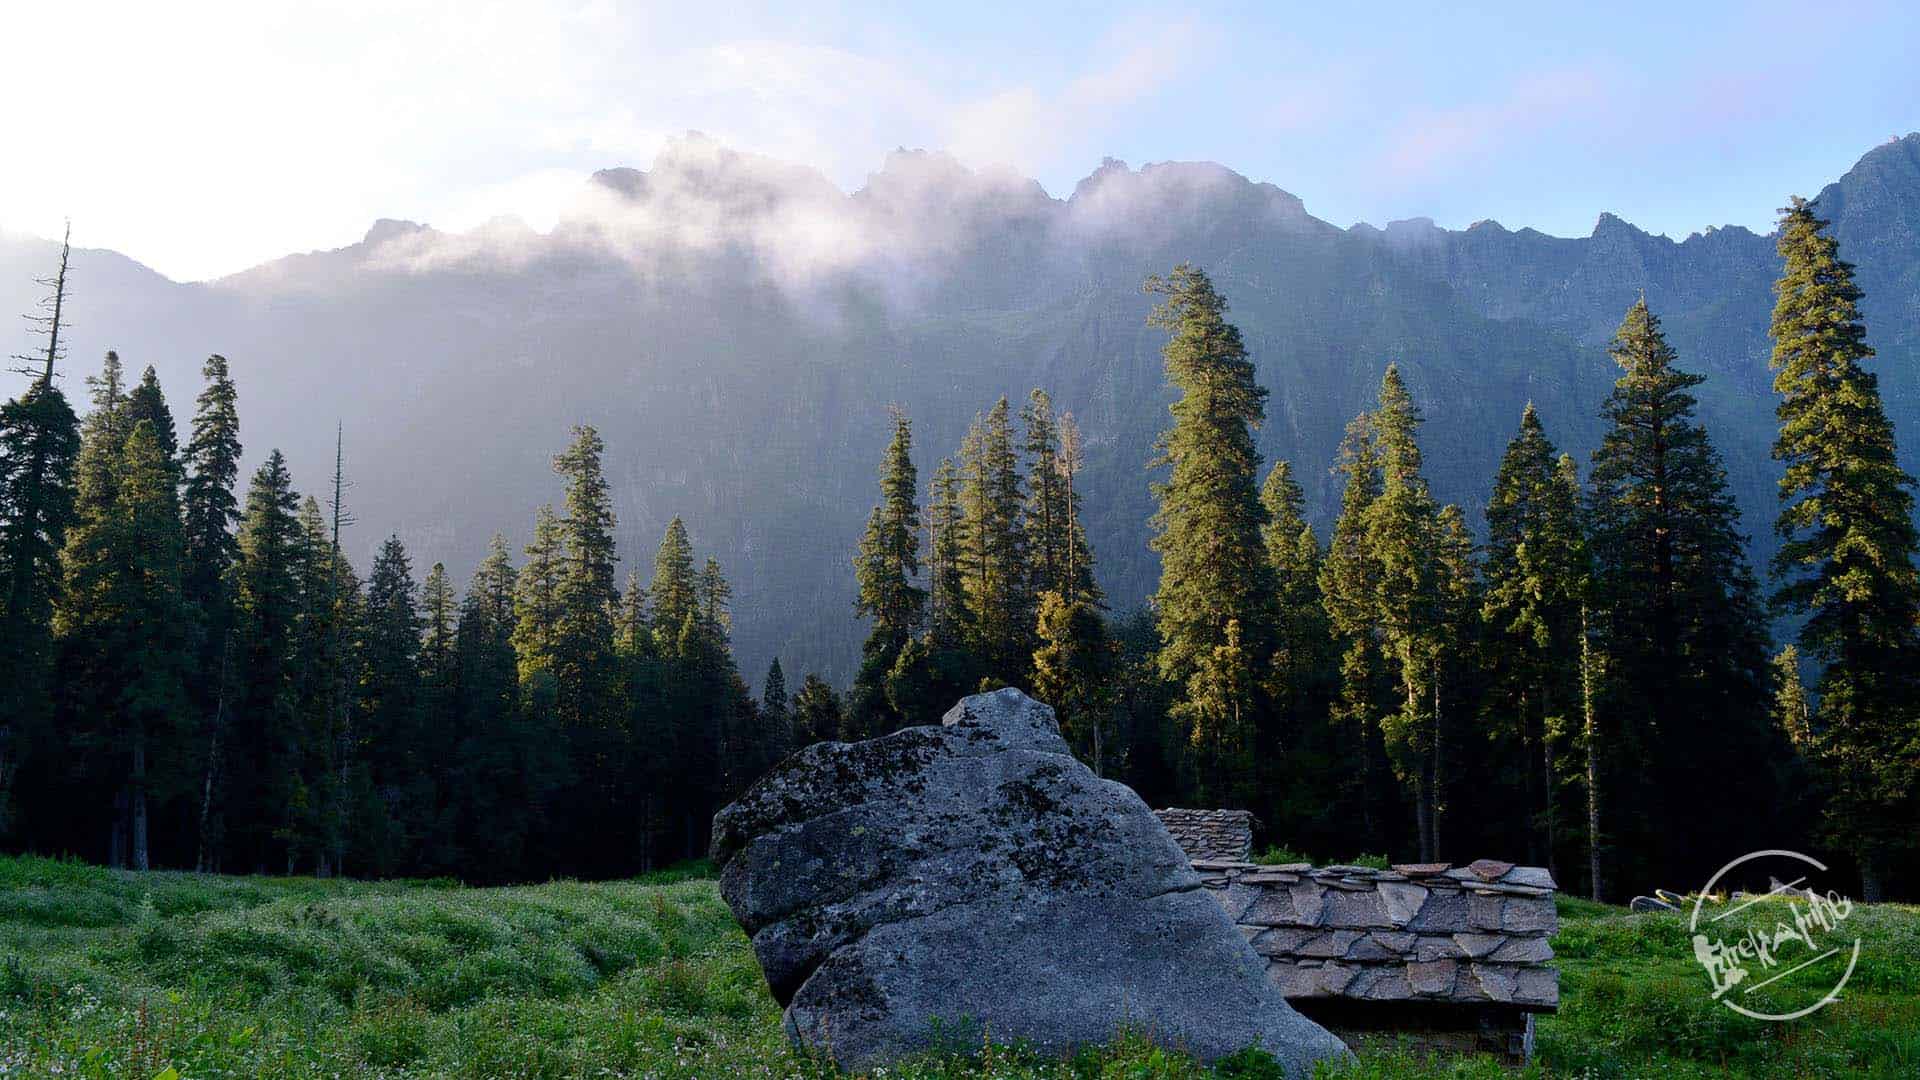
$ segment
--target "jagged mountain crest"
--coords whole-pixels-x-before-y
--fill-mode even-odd
[[[1387,361],[1397,361],[1430,419],[1423,432],[1436,495],[1478,514],[1501,449],[1531,399],[1556,442],[1582,459],[1598,437],[1597,407],[1616,374],[1603,349],[1626,307],[1644,291],[1690,368],[1711,376],[1700,392],[1703,416],[1726,461],[1760,560],[1770,551],[1775,473],[1766,327],[1777,261],[1771,236],[1726,226],[1671,240],[1604,213],[1586,237],[1558,237],[1489,220],[1455,231],[1418,219],[1343,229],[1313,217],[1297,197],[1214,164],[1106,162],[1062,196],[1012,174],[970,170],[944,154],[898,150],[851,193],[817,172],[687,137],[647,169],[606,169],[582,185],[582,203],[546,234],[507,221],[456,234],[409,222],[377,221],[356,245],[284,258],[214,282],[177,284],[109,251],[77,253],[70,387],[112,347],[131,365],[156,364],[178,414],[189,408],[204,355],[217,350],[233,362],[249,459],[285,448],[303,490],[317,490],[330,468],[334,418],[344,420],[358,527],[348,539],[359,564],[394,530],[422,562],[442,561],[463,577],[495,530],[524,543],[535,507],[559,494],[548,463],[577,421],[600,426],[621,525],[621,558],[644,570],[666,521],[679,514],[735,582],[742,668],[758,672],[776,652],[789,672],[851,673],[859,641],[848,558],[869,505],[890,402],[909,409],[923,473],[952,451],[974,411],[1042,384],[1079,417],[1089,443],[1084,493],[1103,583],[1118,607],[1139,602],[1153,586],[1146,462],[1169,400],[1139,281],[1185,258],[1207,267],[1231,302],[1271,397],[1260,450],[1293,460],[1323,525],[1338,496],[1327,469],[1346,419],[1369,404]],[[1818,195],[1862,281],[1881,385],[1911,463],[1920,430],[1920,134],[1875,149]],[[0,235],[0,307],[27,311],[51,252],[43,241]]]

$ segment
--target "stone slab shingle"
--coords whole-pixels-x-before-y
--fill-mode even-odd
[[[1221,903],[1268,965],[1268,977],[1288,997],[1387,1002],[1449,1002],[1535,1011],[1558,1008],[1558,975],[1547,964],[1554,955],[1548,937],[1559,927],[1549,871],[1486,859],[1459,868],[1446,863],[1398,864],[1388,871],[1346,864],[1316,868],[1308,865],[1262,866],[1246,861],[1252,819],[1242,812],[1182,811],[1158,812],[1185,848],[1182,830],[1195,839],[1187,849],[1196,869],[1216,887],[1208,893]],[[1239,847],[1232,830],[1245,826],[1248,845]],[[1215,815],[1240,813],[1239,822]]]

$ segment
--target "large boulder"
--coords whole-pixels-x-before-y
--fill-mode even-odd
[[[715,818],[713,841],[723,896],[748,933],[791,1038],[847,1068],[865,1068],[938,1045],[977,1046],[982,1035],[1055,1053],[1106,1041],[1126,1025],[1208,1061],[1257,1044],[1302,1077],[1321,1059],[1348,1053],[1339,1039],[1294,1011],[1264,975],[1264,965],[1202,884],[1160,821],[1129,787],[1098,778],[1069,753],[1049,708],[1012,689],[965,698],[937,726],[917,727],[858,743],[822,743],[796,752]]]

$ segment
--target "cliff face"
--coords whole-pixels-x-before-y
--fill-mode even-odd
[[[1603,350],[1623,312],[1644,289],[1688,367],[1706,373],[1701,412],[1727,461],[1760,561],[1771,551],[1773,409],[1765,334],[1776,262],[1771,238],[1729,227],[1671,241],[1603,213],[1590,237],[1558,238],[1488,222],[1454,232],[1422,220],[1340,229],[1312,217],[1293,195],[1212,164],[1104,165],[1060,200],[1017,175],[969,172],[941,154],[897,153],[852,196],[810,171],[688,138],[646,170],[606,170],[551,235],[504,222],[459,235],[385,221],[352,247],[291,257],[213,283],[177,285],[107,251],[77,255],[70,391],[110,346],[135,367],[155,363],[184,426],[206,352],[233,360],[249,457],[284,447],[303,490],[317,490],[330,468],[334,417],[345,420],[358,563],[395,530],[423,564],[441,559],[462,576],[495,530],[524,543],[535,505],[559,496],[547,462],[577,421],[600,426],[621,521],[622,560],[645,575],[664,523],[678,513],[736,583],[736,643],[750,678],[777,652],[788,669],[849,676],[859,646],[849,556],[872,497],[889,402],[910,410],[923,474],[954,448],[974,411],[1042,384],[1080,420],[1090,443],[1083,489],[1103,583],[1118,608],[1136,603],[1153,588],[1145,464],[1169,403],[1140,280],[1185,259],[1205,266],[1228,297],[1271,394],[1261,451],[1294,459],[1323,525],[1338,496],[1327,469],[1346,420],[1369,404],[1387,361],[1398,360],[1429,421],[1423,432],[1436,494],[1478,515],[1502,447],[1531,399],[1557,442],[1583,459],[1598,439],[1597,409],[1615,373]],[[1818,197],[1860,275],[1882,386],[1910,459],[1920,443],[1920,135],[1878,147]],[[52,255],[44,242],[0,235],[0,310],[26,311]]]

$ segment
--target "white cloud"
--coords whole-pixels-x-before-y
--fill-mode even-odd
[[[1120,122],[1119,109],[1154,90],[1178,70],[1191,35],[1177,27],[1146,36],[1117,28],[1056,84],[1000,80],[902,52],[772,39],[731,11],[692,11],[601,0],[417,0],[399,3],[232,0],[186,5],[70,0],[65,4],[11,5],[0,82],[14,160],[0,174],[0,227],[48,235],[71,215],[77,243],[117,248],[179,279],[218,276],[291,251],[350,244],[376,216],[407,217],[458,229],[504,213],[550,225],[573,179],[612,164],[646,166],[671,133],[697,127],[734,146],[820,166],[842,186],[852,186],[896,144],[951,147],[969,161],[1041,169],[1067,153],[1093,160],[1091,141]]]

